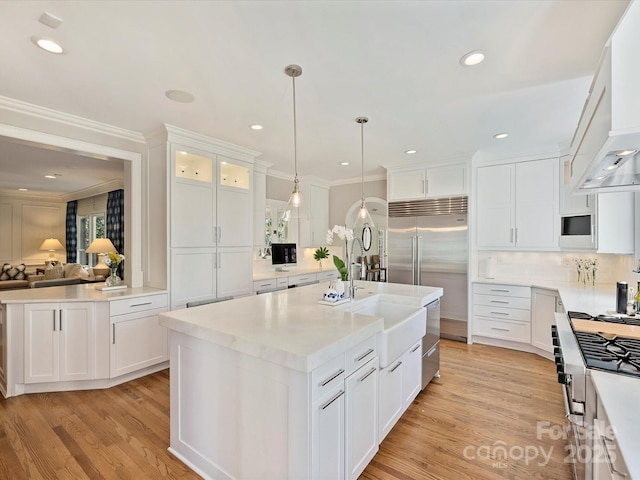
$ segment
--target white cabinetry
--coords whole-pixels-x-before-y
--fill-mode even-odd
[[[111,342],[110,353],[110,377],[112,378],[157,364],[168,360],[168,346],[167,329],[158,323],[158,314],[167,311],[167,294],[161,294],[111,301],[110,308]]]
[[[325,245],[327,232],[329,228],[329,188],[319,185],[309,184],[303,186],[304,201],[309,213],[309,218],[299,218],[299,229],[300,235],[299,242],[301,246],[314,247]]]
[[[522,343],[530,343],[531,335],[531,287],[475,283],[473,287],[473,334],[477,336]]]
[[[538,348],[550,354],[553,354],[553,346],[551,336],[551,326],[555,324],[555,314],[561,306],[560,298],[557,291],[538,288],[532,288],[531,293],[531,303],[532,311],[531,328],[532,332],[531,343],[534,347]]]
[[[421,365],[422,341],[420,340],[397,359],[384,368],[379,369],[379,420],[378,424],[379,442],[383,440],[418,394],[421,387]]]
[[[598,253],[627,254],[634,254],[635,224],[635,201],[633,192],[614,192],[597,194],[596,235],[596,247]]]
[[[449,165],[425,168],[403,169],[389,172],[388,179],[388,195],[389,201],[411,200],[463,195],[467,195],[467,168],[466,164]]]
[[[345,447],[346,479],[351,480],[357,479],[378,450],[378,356],[370,360],[351,375],[345,379]]]
[[[94,334],[95,328],[94,304],[87,302],[77,302],[73,303],[48,303],[26,304],[24,308],[24,384],[35,383],[80,380],[89,380],[94,378],[95,366]]]
[[[7,379],[7,335],[6,312],[6,306],[0,303],[0,389],[2,394],[6,395]]]
[[[345,401],[344,378],[338,385],[319,401],[314,404],[312,416],[312,428],[317,434],[317,439],[314,443],[312,457],[313,472],[312,479],[337,479],[344,478],[345,466],[344,456],[345,452]]]
[[[518,163],[481,167],[477,168],[477,246],[483,248],[557,249],[559,229],[558,188],[558,159],[552,158]]]

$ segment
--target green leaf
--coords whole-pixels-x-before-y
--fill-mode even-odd
[[[348,269],[343,260],[338,257],[335,255],[333,255],[333,261],[338,271],[341,275],[341,279],[344,281],[348,280],[348,278],[349,274]]]
[[[329,254],[328,249],[324,247],[319,247],[314,253],[314,259],[318,261],[322,259],[328,258]]]

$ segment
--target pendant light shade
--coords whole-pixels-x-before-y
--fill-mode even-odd
[[[293,190],[288,201],[287,206],[282,215],[282,220],[287,221],[297,218],[305,217],[303,206],[303,198],[299,187],[299,183],[297,165],[297,126],[296,103],[296,97],[295,78],[302,75],[302,68],[298,65],[292,64],[285,68],[285,74],[292,78],[293,102],[293,123],[294,157],[294,171],[295,173]]]
[[[361,204],[356,217],[354,224],[363,223],[368,223],[372,227],[376,227],[366,206],[365,200],[364,183],[364,124],[368,122],[368,118],[363,116],[356,118],[356,122],[360,124],[361,130],[361,183],[362,189]]]

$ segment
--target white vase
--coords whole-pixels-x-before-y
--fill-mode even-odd
[[[337,293],[338,299],[342,299],[346,298],[344,293],[345,289],[344,283],[341,279],[337,279],[335,282],[335,286],[334,287]]]

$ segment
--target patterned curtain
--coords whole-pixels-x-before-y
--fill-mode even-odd
[[[108,193],[106,219],[106,237],[111,240],[118,253],[124,254],[124,190],[120,189]],[[120,263],[117,274],[120,278],[124,278],[124,269],[125,262]]]
[[[77,225],[76,221],[77,207],[78,202],[75,200],[67,203],[66,218],[66,259],[67,263],[76,263],[77,259]]]

